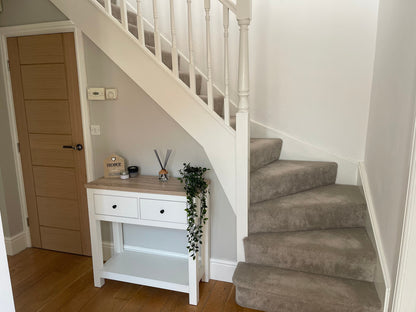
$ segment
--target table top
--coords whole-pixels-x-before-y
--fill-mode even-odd
[[[94,189],[101,189],[132,192],[147,193],[160,194],[182,196],[186,196],[184,186],[178,179],[174,177],[170,177],[167,182],[160,182],[157,176],[150,176],[140,175],[136,177],[123,180],[119,178],[100,178],[86,184],[84,187]]]

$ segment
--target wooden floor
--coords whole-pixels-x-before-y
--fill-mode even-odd
[[[223,311],[236,312],[255,312],[253,310],[240,307],[235,302],[235,288],[232,284],[213,280],[208,283],[200,283],[200,300],[198,306],[188,305],[188,294],[108,280],[102,288],[94,288],[93,281],[91,258],[33,248],[29,248],[17,255],[8,258],[16,311],[83,311],[87,312],[97,311],[104,312],[108,311],[173,312],[219,312]]]

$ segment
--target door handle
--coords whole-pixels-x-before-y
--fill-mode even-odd
[[[76,146],[68,145],[63,145],[62,148],[67,149],[71,149],[81,151],[83,149],[83,145],[81,144],[77,144]]]

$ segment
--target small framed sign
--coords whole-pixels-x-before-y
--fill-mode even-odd
[[[120,173],[126,171],[126,168],[125,159],[119,155],[113,154],[104,160],[104,177],[107,178],[120,178]]]

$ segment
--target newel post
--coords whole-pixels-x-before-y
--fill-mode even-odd
[[[237,261],[245,261],[243,240],[248,234],[248,210],[250,202],[250,129],[249,106],[249,56],[248,29],[251,19],[251,0],[237,0],[237,18],[240,32],[239,47],[238,91],[239,98],[238,107],[238,111],[236,115],[236,194],[237,228]]]

